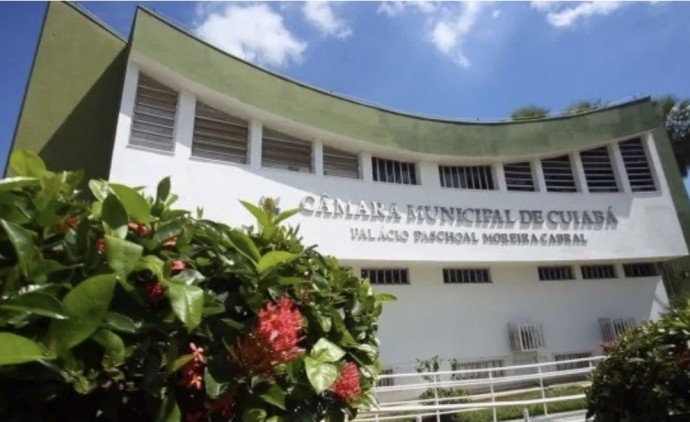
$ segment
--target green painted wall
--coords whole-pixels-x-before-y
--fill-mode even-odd
[[[54,170],[84,168],[87,177],[108,177],[127,55],[127,42],[123,40],[68,3],[58,2],[49,2],[44,20],[43,27],[13,142],[12,149],[27,149],[39,152],[49,167]]]
[[[659,124],[650,101],[646,99],[620,106],[581,115],[535,121],[491,124],[463,123],[434,120],[396,113],[347,100],[294,82],[233,57],[201,41],[145,10],[139,8],[132,36],[132,49],[190,79],[251,105],[308,125],[373,143],[419,152],[468,156],[505,156],[548,153],[583,147],[654,128]]]

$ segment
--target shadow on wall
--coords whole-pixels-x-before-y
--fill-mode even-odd
[[[43,148],[40,153],[49,169],[56,171],[83,169],[85,173],[83,184],[91,178],[107,178],[109,174],[112,154],[128,51],[123,50],[110,64],[51,137]]]

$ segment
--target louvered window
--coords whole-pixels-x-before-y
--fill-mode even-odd
[[[262,166],[300,172],[312,172],[312,143],[264,127],[263,131],[262,148]]]
[[[589,265],[585,266],[581,266],[581,270],[583,279],[599,279],[616,278],[616,273],[614,265]]]
[[[458,362],[456,361],[452,362],[451,367],[452,371],[476,371],[478,372],[465,372],[454,374],[452,374],[453,379],[482,379],[489,378],[489,371],[477,371],[485,369],[500,368],[504,367],[504,361],[500,359],[495,359],[493,360],[486,360],[466,362]],[[505,370],[496,370],[491,372],[491,377],[505,377]]]
[[[380,378],[377,382],[376,386],[379,387],[389,387],[394,386],[394,384],[395,378],[391,377],[387,377],[383,378]],[[395,370],[391,369],[383,369],[380,375],[385,376],[393,375]]]
[[[538,323],[528,323],[524,324],[509,324],[509,336],[512,350],[521,352],[538,350],[545,347],[543,331],[542,325]]]
[[[555,354],[553,359],[557,362],[560,362],[572,360],[592,358],[592,352],[575,352],[573,353],[569,353]],[[580,361],[578,362],[568,362],[560,363],[556,365],[556,371],[563,371],[590,367],[590,361]]]
[[[323,160],[324,174],[326,175],[343,177],[357,179],[359,178],[359,159],[357,155],[351,153],[328,147],[323,147]]]
[[[490,166],[439,166],[440,183],[442,187],[479,190],[491,190],[495,189],[492,171]]]
[[[373,180],[377,182],[412,185],[417,185],[416,167],[414,163],[408,162],[403,162],[375,157],[372,157],[372,164]]]
[[[589,192],[595,193],[598,192],[619,192],[618,186],[610,157],[609,152],[607,147],[601,147],[579,152]]]
[[[635,328],[635,319],[632,317],[623,317],[621,318],[599,318],[599,322],[602,334],[602,340],[606,342],[615,341],[618,337]]]
[[[192,146],[192,156],[246,164],[248,160],[248,139],[249,133],[248,122],[231,116],[197,101]]]
[[[408,269],[361,269],[361,278],[368,278],[372,284],[409,284],[409,280]]]
[[[542,267],[538,267],[539,280],[543,281],[564,280],[572,280],[575,278],[573,274],[572,267],[566,266],[546,266]]]
[[[446,268],[443,271],[443,279],[445,284],[468,283],[491,283],[491,281],[489,269]]]
[[[129,144],[166,151],[173,151],[174,147],[173,137],[177,105],[178,94],[171,89],[155,81],[144,74],[139,74],[130,138]]]
[[[508,192],[509,191],[535,191],[535,187],[532,169],[530,162],[520,162],[516,163],[504,164],[504,173]]]
[[[562,156],[542,160],[542,166],[547,192],[576,192],[577,189],[569,155],[564,155]]]
[[[644,277],[653,277],[659,275],[659,269],[657,264],[653,263],[634,263],[632,264],[624,264],[623,266],[625,277],[629,278]]]
[[[656,189],[648,157],[641,139],[637,138],[619,143],[621,153],[630,185],[633,192],[655,191]]]

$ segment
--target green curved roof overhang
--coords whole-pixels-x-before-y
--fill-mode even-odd
[[[464,122],[434,119],[400,113],[364,104],[319,90],[262,69],[221,51],[146,10],[139,8],[131,38],[132,50],[174,71],[182,76],[249,105],[297,122],[323,130],[378,145],[416,152],[469,157],[520,156],[556,152],[590,146],[651,130],[659,126],[660,121],[650,100],[646,98],[617,106],[579,115],[521,122],[486,123]]]

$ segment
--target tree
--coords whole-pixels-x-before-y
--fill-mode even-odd
[[[545,118],[548,114],[550,110],[549,109],[533,105],[527,105],[529,106],[524,106],[514,111],[511,115],[511,120],[519,120],[536,119]]]
[[[668,136],[670,140],[679,169],[683,177],[687,176],[690,163],[690,99],[679,99],[672,95],[666,95],[653,100],[662,119]]]
[[[566,107],[565,113],[570,114],[577,114],[586,112],[598,109],[598,108],[602,107],[602,101],[598,99],[593,101],[585,100],[575,102]]]

